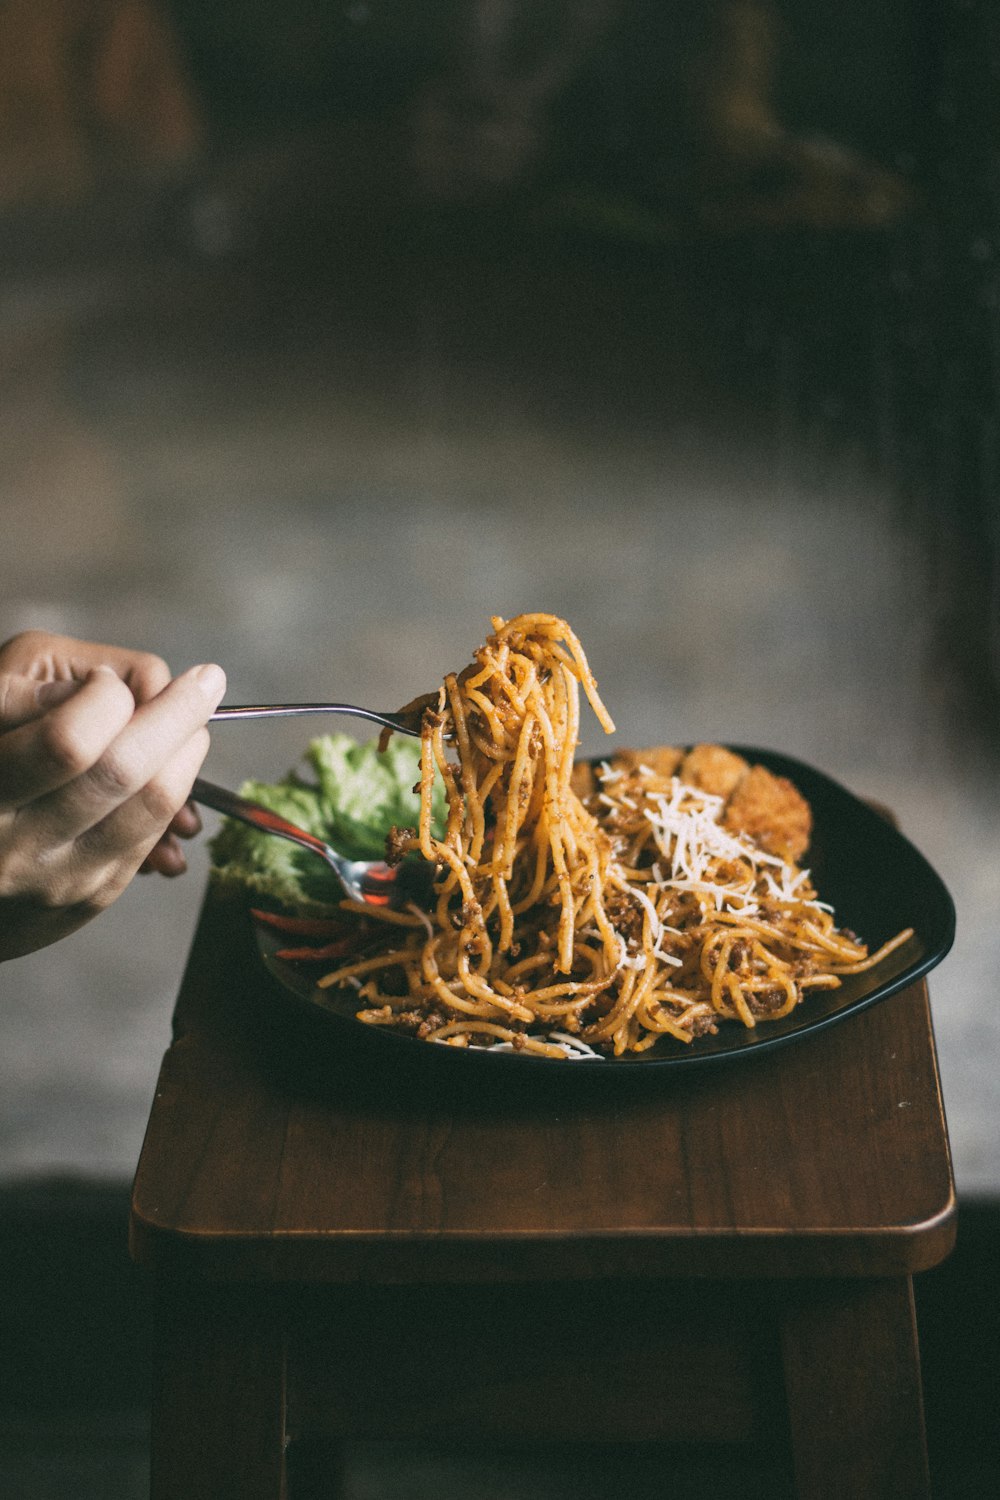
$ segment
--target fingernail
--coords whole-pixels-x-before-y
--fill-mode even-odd
[[[226,687],[226,678],[222,668],[215,664],[204,664],[193,669],[195,678],[208,696],[214,696],[221,697]]]
[[[40,708],[49,708],[65,701],[76,693],[83,684],[74,680],[62,680],[42,683],[36,687],[36,700]]]

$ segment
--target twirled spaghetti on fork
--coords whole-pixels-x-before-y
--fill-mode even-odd
[[[797,861],[808,837],[809,810],[790,783],[717,747],[622,753],[596,771],[576,766],[581,686],[604,730],[614,730],[579,642],[567,623],[549,614],[524,614],[507,621],[498,618],[472,664],[423,703],[419,829],[393,832],[394,855],[415,851],[440,868],[432,912],[385,913],[359,955],[322,977],[320,987],[354,985],[360,1020],[455,1046],[501,1047],[564,1058],[643,1051],[665,1035],[685,1043],[732,1020],[749,1027],[790,1013],[810,989],[836,987],[842,975],[873,966],[911,935],[903,931],[873,955],[850,933],[839,931]],[[436,773],[444,782],[449,815],[440,838],[432,830],[431,795]]]

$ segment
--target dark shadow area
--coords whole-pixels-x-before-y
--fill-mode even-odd
[[[148,1282],[129,1262],[125,1243],[129,1193],[126,1185],[52,1180],[10,1185],[0,1190],[0,1347],[0,1492],[32,1500],[140,1500],[144,1493],[151,1324]],[[641,1496],[660,1494],[667,1474],[673,1493],[696,1500],[739,1486],[742,1494],[765,1497],[787,1493],[781,1463],[765,1449],[659,1453],[640,1444],[617,1456],[598,1442],[592,1450],[470,1449],[462,1452],[408,1444],[350,1446],[344,1456],[347,1500],[390,1500],[405,1482],[408,1497],[485,1496],[560,1500],[571,1495],[597,1500],[624,1492]],[[1000,1414],[995,1366],[1000,1340],[1000,1313],[995,1292],[995,1249],[1000,1231],[1000,1205],[990,1200],[961,1203],[957,1247],[947,1262],[915,1280],[935,1500],[972,1500],[993,1495],[1000,1483]],[[322,1444],[308,1444],[293,1454],[294,1500],[325,1500],[340,1459]]]

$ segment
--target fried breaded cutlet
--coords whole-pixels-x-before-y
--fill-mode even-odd
[[[623,748],[617,751],[612,759],[615,769],[636,770],[642,765],[667,779],[676,774],[683,757],[683,751],[667,746],[656,746],[638,750]],[[571,788],[583,801],[599,789],[597,771],[589,761],[579,761],[574,764],[571,776]]]
[[[683,757],[678,774],[680,780],[710,794],[727,798],[732,794],[749,769],[748,762],[740,756],[719,745],[713,744],[698,744]]]
[[[679,767],[683,758],[683,752],[671,746],[655,746],[638,750],[626,749],[617,750],[614,757],[614,766],[632,770],[644,766],[657,775],[667,778],[679,773]]]
[[[793,863],[798,863],[808,848],[812,826],[810,806],[790,780],[772,773],[762,766],[756,765],[749,768],[727,801],[723,821],[730,830],[745,833],[765,850]]]
[[[618,751],[611,762],[613,766],[631,770],[643,765],[664,776],[676,775],[681,781],[725,800],[722,823],[729,831],[745,833],[765,851],[796,864],[808,848],[812,825],[810,807],[793,783],[719,745],[699,744],[685,754],[670,746]],[[582,795],[587,784],[583,776],[573,786]]]

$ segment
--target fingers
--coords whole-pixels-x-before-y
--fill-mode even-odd
[[[202,831],[202,820],[193,803],[187,801],[172,820],[169,831],[181,838],[188,839],[193,837]]]
[[[133,693],[136,702],[141,704],[149,701],[160,693],[171,680],[171,672],[166,662],[156,656],[146,653],[135,653],[131,660],[114,663]]]
[[[60,836],[77,838],[103,821],[119,807],[134,800],[137,819],[131,838],[147,838],[150,847],[179,813],[189,795],[191,784],[209,746],[205,722],[225,692],[225,678],[221,668],[212,665],[194,668],[172,681],[156,698],[138,708],[86,768],[70,782],[36,801],[31,813]],[[193,742],[193,768],[187,777],[185,754]]]
[[[152,653],[79,640],[32,629],[17,635],[0,647],[0,672],[14,672],[43,681],[54,680],[85,681],[96,666],[108,666],[129,686],[137,703],[147,702],[166,686],[171,676],[169,668],[163,660]]]
[[[155,873],[171,878],[184,873],[187,868],[187,861],[177,836],[167,831],[155,844],[139,867],[139,874]]]
[[[74,695],[81,685],[74,680],[43,682],[19,674],[0,674],[0,733],[37,718],[43,713]]]
[[[167,876],[181,875],[187,868],[187,862],[179,839],[190,839],[202,831],[202,821],[192,802],[186,802],[171,821],[166,832],[161,836],[139,868],[139,874],[154,872]]]
[[[179,840],[199,831],[200,819],[186,801],[209,744],[206,722],[225,692],[225,674],[216,666],[196,668],[174,680],[160,657],[30,631],[0,646],[0,960],[55,941],[112,902],[143,863],[164,874],[178,874],[186,867]]]
[[[69,698],[47,709],[36,702],[36,717],[0,735],[0,804],[15,809],[70,783],[91,769],[129,722],[135,711],[135,701],[129,688],[109,665],[93,668],[86,679]],[[23,711],[26,706],[26,696],[15,687],[9,695]]]
[[[129,874],[142,863],[162,874],[180,874],[187,864],[173,834],[160,838],[172,815],[186,800],[209,746],[208,731],[203,729],[190,737],[139,791],[83,834],[77,841],[78,850],[89,861],[97,862],[117,857],[131,864]]]

